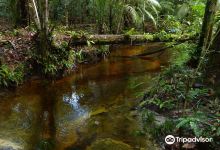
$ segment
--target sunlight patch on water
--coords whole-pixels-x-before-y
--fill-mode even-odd
[[[76,117],[82,116],[88,113],[88,112],[84,107],[83,108],[79,102],[80,100],[83,96],[83,94],[79,94],[75,92],[73,92],[71,96],[65,95],[63,97],[63,101],[67,104],[71,106],[73,111],[76,113],[75,116]]]

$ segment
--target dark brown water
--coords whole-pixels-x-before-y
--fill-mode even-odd
[[[112,52],[108,59],[106,59],[97,64],[87,65],[82,65],[75,74],[53,83],[46,82],[42,82],[34,80],[20,87],[16,91],[10,92],[0,92],[0,147],[13,147],[14,149],[29,150],[81,150],[88,149],[91,144],[102,139],[111,139],[120,143],[129,145],[134,149],[148,148],[149,149],[157,149],[157,147],[150,138],[142,134],[138,134],[141,129],[141,122],[139,119],[137,110],[135,108],[143,92],[149,85],[153,84],[151,79],[160,71],[161,66],[166,64],[169,58],[167,53],[157,54],[142,58],[128,58],[123,56],[131,56],[155,49],[162,45],[158,43],[139,46],[122,46],[114,47]]]

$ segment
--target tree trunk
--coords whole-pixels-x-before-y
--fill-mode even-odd
[[[38,35],[37,44],[39,55],[41,55],[42,58],[46,58],[49,52],[51,45],[49,34],[49,13],[48,0],[40,0],[36,2],[35,0],[32,0],[36,17],[36,24],[38,28]]]
[[[20,0],[20,14],[21,18],[20,16],[21,20],[20,25],[25,26],[29,25],[28,24],[28,14],[27,5],[27,1],[25,0]]]
[[[207,49],[210,45],[212,35],[213,31],[214,21],[214,16],[216,12],[217,2],[219,0],[207,0],[205,12],[203,23],[202,29],[199,42],[198,46],[197,55],[197,56],[201,56],[202,51],[203,49]]]
[[[65,0],[65,23],[68,28],[69,25],[69,14],[67,6],[67,2]]]
[[[112,30],[113,26],[113,14],[112,9],[113,9],[112,5],[112,1],[109,7],[109,27],[110,33],[113,33],[113,28]]]
[[[49,11],[48,0],[45,0],[45,26],[46,36],[48,36],[49,26]]]
[[[210,60],[211,55],[210,54],[210,50],[213,43],[213,28],[214,24],[215,14],[217,10],[217,6],[218,0],[207,0],[205,12],[200,38],[197,49],[194,54],[194,57],[191,62],[193,65],[193,66],[197,68],[196,71],[196,72],[201,71],[206,67],[204,66],[208,64],[207,63],[206,59],[209,58],[209,62]]]
[[[39,15],[39,10],[38,12],[36,1],[34,0],[32,0],[33,9],[34,9],[35,18],[34,18],[36,26],[37,26],[38,30],[41,30],[41,23]]]
[[[28,25],[28,11],[27,7],[28,3],[27,0],[17,0],[14,4],[14,1],[10,2],[13,3],[10,5],[14,5],[13,7],[15,8],[12,10],[14,14],[13,13],[14,17],[13,15],[14,19],[13,19],[16,27],[17,26],[22,26],[24,27]]]
[[[212,49],[216,51],[216,52],[220,52],[220,27],[219,25],[217,32],[217,33],[213,41]]]
[[[43,53],[42,57],[47,57],[48,52],[50,49],[49,33],[49,25],[48,27],[49,21],[49,13],[48,4],[48,0],[41,0],[44,1],[42,8],[43,8],[42,17],[42,30],[40,32],[40,37],[42,49],[42,55]]]

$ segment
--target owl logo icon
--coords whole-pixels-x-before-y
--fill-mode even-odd
[[[165,137],[165,142],[169,145],[171,145],[175,143],[175,137],[173,135],[169,135]]]

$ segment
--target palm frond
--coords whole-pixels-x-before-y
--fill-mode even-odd
[[[127,4],[128,5],[123,6],[125,7],[125,11],[130,14],[130,15],[135,23],[137,23],[139,21],[139,17],[137,12],[135,8]]]
[[[157,24],[157,23],[153,15],[145,9],[144,11],[146,15],[147,15],[149,19],[151,19],[155,26],[156,28]]]
[[[148,0],[146,1],[148,4],[152,4],[150,5],[158,8],[162,8],[161,7],[160,3],[156,0]]]

